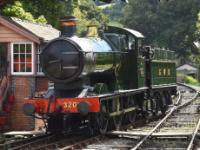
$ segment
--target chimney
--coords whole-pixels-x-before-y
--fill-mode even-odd
[[[72,37],[74,34],[75,36],[76,30],[76,21],[77,21],[76,17],[72,16],[67,16],[60,19],[60,24],[61,36]]]

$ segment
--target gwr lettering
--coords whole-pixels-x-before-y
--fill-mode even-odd
[[[171,69],[169,68],[159,68],[158,71],[158,76],[170,76],[171,74]]]

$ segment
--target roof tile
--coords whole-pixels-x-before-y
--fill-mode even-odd
[[[48,41],[53,39],[59,37],[60,33],[60,31],[52,27],[51,25],[45,24],[34,23],[30,21],[24,20],[18,19],[20,18],[11,17],[12,21],[13,21],[18,24],[24,28],[37,36],[45,41]]]

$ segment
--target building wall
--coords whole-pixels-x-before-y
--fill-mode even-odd
[[[14,93],[15,96],[15,100],[11,111],[10,118],[10,122],[11,130],[32,130],[36,127],[34,127],[35,121],[33,118],[25,115],[24,114],[22,110],[23,103],[29,100],[25,98],[28,98],[33,95],[34,89],[34,77],[22,77],[18,76],[20,77],[12,77],[11,79],[12,85],[12,89]]]
[[[27,41],[29,40],[25,37],[23,36],[22,36],[14,31],[6,27],[1,24],[0,25],[0,42],[12,42],[10,41],[14,42]]]
[[[43,76],[38,76],[36,79],[36,92],[45,91],[47,91],[48,87],[48,83],[49,81],[47,77]]]
[[[48,85],[48,79],[45,77],[41,77],[21,76],[14,76],[11,78],[12,84],[12,89],[14,93],[15,97],[15,101],[12,107],[12,109],[10,115],[10,129],[13,130],[38,130],[42,128],[44,128],[44,123],[43,121],[38,119],[33,119],[35,118],[24,115],[22,108],[23,104],[29,100],[27,99],[34,97],[35,93],[40,92],[43,94],[47,91]]]

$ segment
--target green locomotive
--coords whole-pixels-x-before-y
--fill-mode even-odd
[[[139,114],[149,114],[146,112],[152,112],[155,116],[160,110],[163,114],[167,110],[168,105],[172,103],[171,96],[176,94],[176,76],[174,52],[166,50],[156,49],[152,49],[149,47],[144,47],[142,44],[144,37],[140,32],[131,29],[109,26],[107,27],[97,35],[97,29],[93,26],[89,26],[87,37],[80,37],[74,36],[76,20],[72,17],[65,17],[61,23],[61,36],[49,42],[42,52],[41,57],[43,70],[47,77],[54,82],[54,90],[51,94],[47,94],[46,98],[34,98],[26,103],[23,108],[25,114],[34,116],[34,113],[38,113],[42,119],[47,119],[47,130],[51,132],[59,132],[65,130],[71,130],[79,127],[86,123],[92,131],[97,130],[104,134],[110,128],[120,128],[122,123],[133,123]]]

